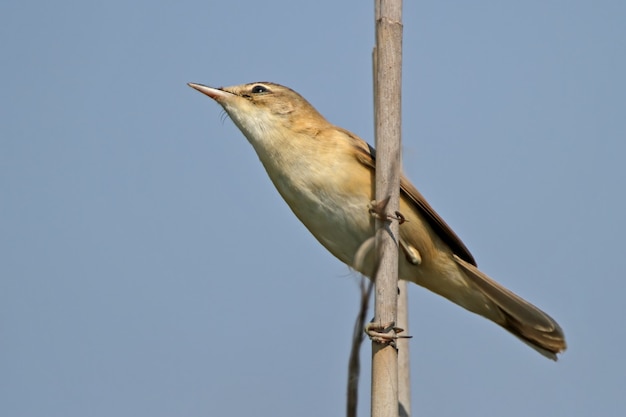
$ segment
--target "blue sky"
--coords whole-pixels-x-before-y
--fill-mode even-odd
[[[343,415],[349,342],[358,301],[358,277],[324,250],[295,218],[274,189],[248,143],[215,103],[186,86],[189,81],[216,86],[270,80],[299,90],[326,118],[372,142],[371,55],[374,40],[373,2],[151,2],[5,2],[0,5],[3,92],[0,101],[0,416],[178,416],[234,415],[309,416]],[[625,191],[626,4],[622,1],[556,1],[497,2],[493,1],[406,2],[404,6],[403,160],[405,172],[465,242],[484,271],[553,315],[563,326],[570,347],[557,364],[546,360],[496,326],[416,286],[410,287],[411,365],[414,415],[621,416],[626,406],[625,315],[626,267],[624,263]],[[369,389],[365,379],[361,386],[360,415],[368,415]],[[369,348],[364,347],[365,377],[369,375]]]

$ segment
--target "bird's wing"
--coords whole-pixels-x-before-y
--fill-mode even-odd
[[[405,196],[409,202],[413,204],[442,241],[444,241],[459,258],[475,266],[476,262],[470,252],[461,240],[431,206],[416,188],[411,184],[409,180],[402,175],[400,183],[401,190],[401,194]],[[375,171],[375,149],[361,139],[346,131],[347,134],[354,140],[353,144],[357,150],[357,159],[364,165]]]
[[[473,265],[476,266],[476,262],[471,253],[461,240],[444,220],[438,214],[415,187],[411,183],[408,179],[403,176],[401,178],[401,191],[419,210],[424,216],[429,224],[441,239],[451,248],[452,252],[460,258]]]

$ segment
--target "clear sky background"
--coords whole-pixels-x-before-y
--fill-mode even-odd
[[[0,134],[0,415],[10,417],[43,416],[344,416],[347,356],[358,300],[358,277],[324,250],[295,218],[271,184],[250,145],[229,120],[221,121],[219,106],[185,85],[189,81],[218,86],[268,80],[295,88],[333,122],[372,142],[371,51],[374,41],[373,2],[220,1],[111,1],[4,1],[0,6],[1,55]],[[496,326],[414,285],[410,291],[412,397],[415,416],[622,416],[626,407],[626,266],[625,259],[626,166],[626,1],[406,1],[404,11],[403,143],[405,172],[471,249],[482,269],[557,318],[566,334],[570,349],[554,364]],[[369,415],[369,345],[365,345],[360,415]]]

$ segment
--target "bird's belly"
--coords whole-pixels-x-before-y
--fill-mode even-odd
[[[368,211],[369,198],[357,196],[343,196],[339,198],[335,195],[331,196],[324,193],[304,193],[300,191],[297,196],[287,192],[280,192],[294,213],[320,243],[336,257],[349,266],[369,275],[366,265],[359,266],[354,264],[355,256],[361,245],[374,235],[374,221]]]

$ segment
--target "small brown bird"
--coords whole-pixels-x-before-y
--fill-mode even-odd
[[[218,102],[252,145],[275,186],[294,213],[322,245],[343,262],[369,277],[373,274],[374,263],[373,254],[369,253],[356,264],[355,257],[361,245],[373,235],[375,222],[368,210],[368,205],[374,198],[375,153],[371,147],[354,134],[330,123],[310,104],[296,92],[286,87],[271,82],[257,82],[231,87],[214,88],[192,83],[188,85]],[[475,260],[463,243],[406,178],[401,177],[400,212],[407,220],[400,225],[400,237],[399,278],[416,283],[475,313],[495,322],[550,359],[557,360],[556,354],[566,350],[564,335],[559,325],[547,314],[499,284],[476,268]]]

